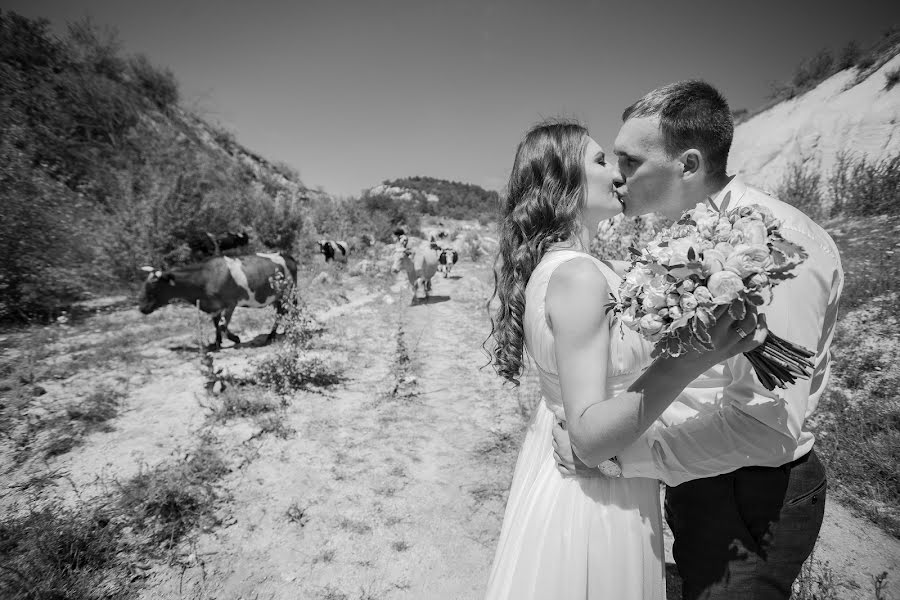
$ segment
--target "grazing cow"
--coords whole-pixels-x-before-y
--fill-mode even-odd
[[[349,251],[349,247],[346,241],[318,240],[319,252],[325,256],[325,263],[333,260],[339,262],[346,262]]]
[[[236,233],[230,231],[225,233],[216,235],[207,232],[201,237],[192,239],[188,243],[193,255],[197,258],[212,256],[219,256],[224,251],[245,246],[249,243],[249,236],[246,232]]]
[[[172,301],[180,299],[199,306],[200,310],[212,315],[216,336],[213,348],[220,349],[223,333],[237,345],[241,339],[227,329],[236,306],[259,308],[274,304],[279,316],[285,312],[284,304],[291,289],[296,282],[297,264],[288,254],[260,253],[239,257],[216,257],[205,262],[163,271],[148,267],[143,267],[149,274],[142,288],[139,300],[140,311],[144,314],[149,314]],[[279,318],[276,322],[268,336],[269,343],[275,336]]]
[[[397,273],[405,270],[414,294],[414,299],[421,298],[427,299],[431,289],[431,279],[437,270],[438,260],[438,253],[428,245],[424,244],[414,250],[398,245],[394,251],[391,273]]]
[[[453,248],[443,248],[439,256],[439,263],[438,270],[442,273],[444,278],[448,278],[453,265],[455,265],[458,260],[458,252]]]

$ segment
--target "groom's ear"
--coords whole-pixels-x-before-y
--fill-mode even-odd
[[[698,176],[702,176],[703,166],[703,157],[701,151],[694,149],[688,149],[682,153],[680,160],[682,167],[682,177],[686,179]]]

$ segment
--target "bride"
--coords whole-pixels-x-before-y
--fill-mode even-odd
[[[531,420],[517,463],[487,590],[487,600],[567,599],[661,600],[665,598],[663,541],[657,480],[594,476],[596,465],[616,466],[608,460],[637,439],[692,380],[714,364],[757,346],[765,336],[765,320],[740,323],[744,331],[757,330],[742,340],[728,315],[721,315],[711,333],[716,350],[705,354],[650,360],[651,347],[636,333],[609,321],[604,308],[621,281],[609,266],[586,251],[601,220],[611,218],[623,210],[614,189],[624,182],[614,163],[579,124],[557,120],[533,127],[519,145],[502,208],[495,294],[500,304],[492,319],[492,364],[499,375],[518,386],[526,351],[537,371],[542,397]],[[567,477],[556,470],[551,433],[556,420],[565,422],[574,453],[587,466]]]

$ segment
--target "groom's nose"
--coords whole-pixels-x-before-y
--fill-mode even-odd
[[[613,184],[616,189],[624,185],[626,181],[625,177],[623,176],[618,168],[615,168],[615,171],[613,179]]]

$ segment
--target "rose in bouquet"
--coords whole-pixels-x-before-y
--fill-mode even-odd
[[[677,223],[660,231],[646,247],[640,250],[631,247],[632,259],[621,284],[618,300],[614,299],[606,308],[618,316],[620,323],[638,332],[656,344],[654,355],[678,356],[691,351],[704,352],[712,349],[709,330],[715,323],[717,315],[726,309],[737,322],[744,319],[748,313],[771,301],[773,288],[779,281],[791,277],[791,271],[807,257],[802,248],[784,239],[779,231],[780,223],[766,206],[755,205],[727,208],[731,194],[727,194],[720,207],[709,200],[684,213]],[[769,390],[809,377],[811,352],[779,337],[770,331],[764,343],[746,354],[761,383]]]

